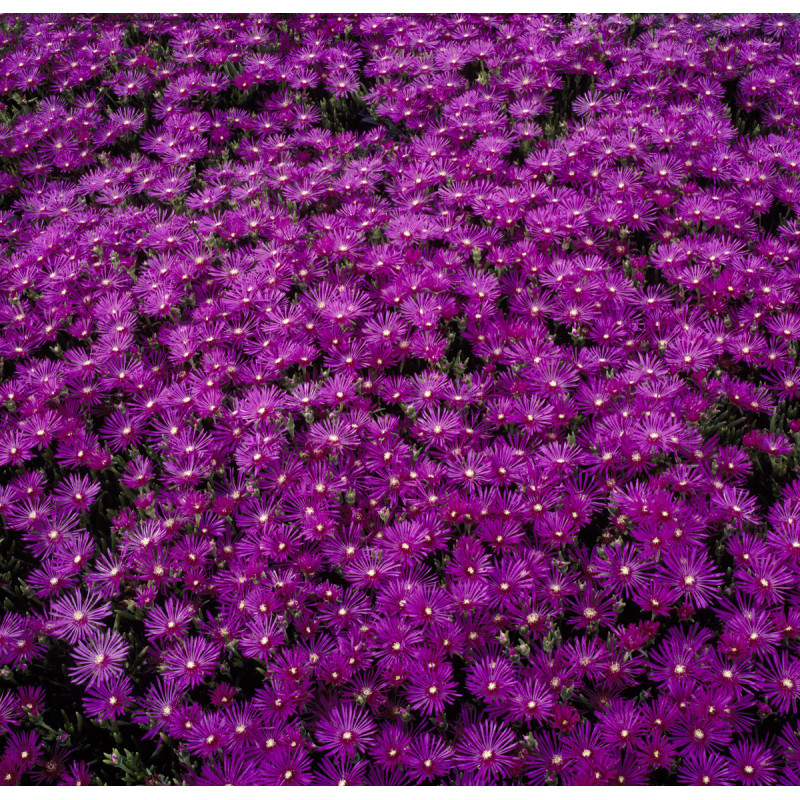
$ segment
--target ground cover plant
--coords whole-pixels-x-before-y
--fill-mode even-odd
[[[0,781],[4,784],[645,784],[800,784],[800,485],[798,478],[800,291],[800,33],[796,16],[610,15],[14,15],[0,17]]]

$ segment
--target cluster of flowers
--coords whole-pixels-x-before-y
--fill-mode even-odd
[[[797,470],[800,314],[800,29],[796,18],[750,14],[724,17],[583,15],[5,16],[0,51],[0,238],[0,485],[5,612],[0,618],[0,782],[183,781],[205,784],[800,784],[800,487]]]

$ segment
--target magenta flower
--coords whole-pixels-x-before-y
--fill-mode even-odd
[[[365,711],[352,704],[332,709],[328,718],[320,721],[317,726],[317,736],[320,742],[320,746],[323,750],[333,753],[335,758],[340,761],[355,755],[357,751],[363,751],[373,742],[376,726],[374,722]]]
[[[51,622],[53,634],[65,639],[72,644],[84,640],[97,631],[101,621],[111,612],[111,605],[103,602],[101,598],[89,594],[84,598],[79,592],[73,596],[60,600],[54,601],[51,607]]]
[[[456,743],[454,760],[457,766],[474,774],[477,779],[483,781],[493,780],[508,775],[516,762],[515,747],[515,738],[511,731],[498,726],[495,722],[484,723],[466,726]]]
[[[117,674],[97,682],[88,689],[84,702],[84,709],[87,715],[103,720],[111,720],[118,719],[126,715],[133,701],[133,695],[131,681],[126,675]]]
[[[74,653],[77,666],[70,671],[70,676],[91,688],[97,684],[105,682],[112,678],[122,675],[122,667],[128,652],[128,645],[119,633],[112,631],[106,631],[87,640],[80,641],[75,648]]]
[[[190,636],[176,644],[164,654],[164,668],[163,673],[166,678],[176,682],[178,686],[191,688],[200,684],[217,669],[219,661],[220,648],[218,644],[196,636]]]

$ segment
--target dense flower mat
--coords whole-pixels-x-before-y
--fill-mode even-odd
[[[0,65],[0,326],[0,513],[0,779],[3,783],[398,784],[800,784],[800,482],[797,478],[800,311],[800,33],[796,17],[750,16],[130,16],[3,16]]]

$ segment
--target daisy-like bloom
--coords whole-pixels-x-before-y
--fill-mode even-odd
[[[369,607],[368,601],[364,595],[359,589],[352,587],[347,590],[342,598],[334,601],[328,606],[323,607],[319,612],[320,619],[323,623],[335,630],[351,628],[360,625]]]
[[[10,759],[12,763],[26,770],[37,763],[42,751],[40,736],[34,731],[18,731],[9,736],[5,744],[5,757]]]
[[[696,679],[700,675],[702,667],[698,651],[706,642],[696,642],[683,636],[679,630],[671,629],[664,640],[650,654],[650,673],[652,678],[658,682],[666,681],[678,685],[683,685]]]
[[[760,520],[757,510],[756,499],[745,490],[732,487],[723,487],[719,494],[712,495],[711,500],[713,506],[717,508],[724,514],[724,518],[731,521],[735,525],[739,526],[746,523],[758,524]]]
[[[50,619],[53,634],[73,644],[90,636],[97,630],[103,620],[111,611],[111,606],[101,598],[88,592],[85,598],[79,593],[53,601],[50,610]]]
[[[604,674],[607,669],[607,650],[605,645],[599,637],[578,636],[564,644],[563,651],[570,662],[574,663],[576,672],[586,680],[595,680]],[[627,649],[631,650],[636,649],[632,647]]]
[[[231,739],[230,731],[218,713],[206,713],[193,725],[183,738],[186,748],[196,755],[206,758],[210,758],[228,745]]]
[[[432,670],[423,670],[419,673],[411,676],[407,693],[409,704],[413,709],[418,710],[428,716],[435,716],[441,714],[448,705],[461,695],[454,691],[456,684],[452,679],[452,666],[447,662],[443,662]]]
[[[510,693],[508,699],[504,702],[490,707],[489,714],[501,720],[505,718],[511,721],[525,721],[529,723],[533,720],[542,723],[549,717],[555,704],[553,696],[542,682],[534,678],[525,678],[522,682],[518,683]]]
[[[184,742],[204,717],[204,712],[202,706],[196,702],[187,702],[176,709],[174,714],[170,720],[168,730],[168,734]]]
[[[480,781],[492,781],[507,777],[517,762],[516,748],[517,742],[513,733],[496,722],[477,722],[467,724],[456,739],[454,762],[460,768],[473,774]]]
[[[730,771],[735,780],[746,786],[773,785],[774,781],[776,768],[775,759],[769,747],[754,741],[747,740],[734,743],[730,746]]]
[[[684,549],[680,551],[666,553],[663,564],[663,572],[665,577],[669,576],[673,588],[681,593],[696,608],[702,609],[708,607],[723,581],[722,575],[716,571],[708,558],[696,549]]]
[[[655,578],[633,595],[633,600],[639,607],[656,615],[666,617],[670,616],[673,606],[680,596],[680,591]]]
[[[285,640],[284,624],[276,618],[263,618],[256,621],[254,625],[249,626],[249,633],[240,639],[239,646],[242,654],[250,658],[266,661],[271,653]]]
[[[326,758],[315,771],[312,785],[342,786],[363,786],[368,765],[366,760],[357,761]]]
[[[102,633],[94,636],[90,639],[79,642],[75,649],[74,654],[77,666],[70,670],[70,676],[77,680],[86,683],[89,688],[122,673],[122,665],[128,653],[128,644],[118,632],[111,630],[107,630]]]
[[[102,596],[106,598],[117,595],[123,580],[127,577],[126,561],[119,556],[114,554],[101,554],[94,559],[94,567],[86,576],[87,583]]]
[[[23,712],[36,716],[40,715],[44,706],[45,698],[45,693],[43,688],[38,686],[23,686],[18,688],[17,693],[20,707]]]
[[[657,730],[644,736],[639,749],[642,754],[644,759],[648,762],[651,769],[670,768],[672,761],[676,754],[675,748],[666,736],[661,731]]]
[[[615,699],[610,702],[607,708],[598,713],[598,724],[600,739],[609,746],[621,747],[629,744],[633,745],[638,743],[643,726],[643,721],[639,713],[631,702],[620,699]]]
[[[123,474],[120,478],[120,483],[125,487],[131,489],[137,489],[147,485],[153,476],[154,466],[152,461],[145,456],[139,455],[127,463]]]
[[[567,620],[578,629],[585,629],[593,625],[607,626],[613,624],[616,616],[614,609],[614,597],[609,593],[604,592],[599,586],[589,584],[581,594],[567,599],[564,604]]]
[[[408,751],[412,741],[412,732],[401,722],[393,722],[379,726],[374,743],[370,749],[369,754],[382,769],[393,772],[408,761]]]
[[[457,436],[461,426],[459,415],[453,411],[443,408],[428,408],[420,415],[412,431],[413,435],[419,440],[427,444],[445,444]]]
[[[475,695],[485,702],[490,703],[506,700],[510,697],[514,684],[514,674],[511,663],[502,655],[496,653],[480,659],[474,666],[469,668],[466,683],[467,688]]]
[[[763,605],[775,605],[783,602],[787,593],[794,582],[791,573],[778,562],[772,555],[760,557],[752,557],[747,559],[747,567],[736,569],[736,575],[742,588],[747,595],[757,598]]]
[[[262,766],[263,772],[263,783],[267,785],[282,786],[306,786],[312,784],[311,757],[306,750],[289,746],[281,746],[271,753],[269,760]],[[249,784],[251,785],[256,782],[251,780]],[[242,785],[249,785],[242,781]]]
[[[429,586],[419,586],[411,592],[405,605],[405,610],[410,620],[415,624],[421,624],[427,629],[447,619],[452,609],[453,604],[449,596],[442,590]]]
[[[316,734],[322,750],[332,752],[337,760],[344,760],[355,755],[357,751],[363,751],[373,742],[376,729],[375,723],[366,711],[352,704],[334,707],[329,716],[317,724]]]
[[[199,775],[194,778],[194,785],[201,786],[235,786],[274,785],[278,781],[274,778],[269,781],[264,774],[265,764],[259,763],[254,763],[252,758],[247,754],[241,753],[225,753],[219,761],[206,761],[203,765]]]
[[[21,538],[28,543],[31,549],[37,557],[54,553],[71,537],[80,532],[81,528],[78,514],[73,510],[66,508],[56,508],[31,531],[26,531],[21,534]]]
[[[50,498],[23,495],[16,503],[7,505],[4,511],[5,518],[7,526],[19,531],[29,530],[34,526],[38,527],[45,523],[53,514],[53,504]]]
[[[79,573],[92,557],[95,549],[95,542],[92,536],[87,532],[80,532],[70,539],[61,543],[59,547],[53,556],[53,564],[65,573]]]
[[[470,451],[465,457],[456,459],[445,467],[445,473],[451,480],[471,493],[491,479],[491,468],[487,459],[483,456]]]
[[[403,620],[393,616],[379,620],[374,626],[375,636],[374,652],[379,664],[391,668],[407,659],[414,646],[422,641],[422,633]]]
[[[21,616],[7,611],[0,620],[0,660],[14,640],[22,636],[25,630],[25,622]]]
[[[86,714],[91,717],[96,717],[101,720],[111,720],[120,718],[127,713],[133,700],[132,681],[127,675],[119,674],[97,683],[89,688],[83,702],[83,706]]]
[[[767,653],[766,662],[759,674],[759,687],[764,693],[768,702],[778,713],[785,714],[790,711],[795,712],[800,695],[800,660],[790,657],[787,651]]]
[[[59,786],[90,786],[92,779],[92,773],[88,764],[84,761],[77,761],[71,763],[59,780]]]
[[[765,610],[760,608],[747,599],[739,597],[734,610],[730,612],[726,611],[720,614],[725,622],[725,631],[729,636],[731,641],[736,643],[737,655],[748,654],[766,654],[774,651],[780,643],[781,635],[777,629],[775,619]]]
[[[90,480],[87,476],[69,475],[57,488],[53,496],[57,504],[82,512],[87,510],[98,496],[101,488],[99,482]]]
[[[386,529],[383,533],[382,544],[388,560],[404,565],[408,565],[419,559],[420,554],[428,551],[429,547],[424,526],[419,521],[403,520]]]
[[[624,751],[621,755],[616,765],[611,768],[611,785],[627,786],[647,785],[647,768],[641,758],[640,754],[629,749]]]
[[[453,750],[442,738],[426,733],[414,738],[408,748],[405,767],[413,781],[420,783],[440,779],[451,771],[453,760]]]
[[[730,659],[724,654],[716,650],[712,650],[708,653],[704,670],[705,680],[710,682],[712,687],[718,687],[733,693],[735,697],[739,697],[753,689],[758,683],[758,678],[755,673],[755,667],[749,659]]]
[[[214,672],[219,664],[221,647],[219,643],[195,636],[190,636],[178,643],[163,655],[163,671],[164,677],[175,682],[180,688],[192,688],[204,682],[206,678]]]
[[[687,756],[718,751],[729,744],[733,738],[733,734],[726,720],[693,714],[687,714],[676,722],[669,732],[670,739],[682,756]]]
[[[61,777],[64,772],[66,764],[66,760],[73,751],[66,749],[62,744],[56,744],[48,754],[43,756],[32,776],[33,781],[40,785],[43,783],[52,784]]]
[[[14,786],[18,785],[25,770],[24,766],[14,762],[9,756],[2,756],[0,759],[0,786]]]
[[[754,432],[755,436],[749,440],[743,437],[743,443],[747,446],[756,448],[764,452],[773,457],[786,456],[792,453],[794,445],[787,434],[783,434],[764,432]]]
[[[610,755],[613,751],[608,746],[601,743],[597,729],[587,721],[583,721],[569,733],[565,740],[564,754],[565,759],[572,769],[577,769],[578,774],[585,774],[584,770],[591,771],[595,769],[603,770],[608,764]]]
[[[564,774],[571,765],[571,760],[567,754],[569,747],[564,738],[558,737],[553,731],[543,731],[535,735],[535,749],[527,756],[526,774],[536,785],[544,785],[547,780]]]
[[[714,752],[698,752],[689,754],[682,762],[678,775],[679,780],[683,785],[706,786],[719,786],[732,785],[733,779],[729,760]]]
[[[638,554],[634,545],[628,544],[618,547],[604,549],[603,553],[604,559],[596,561],[596,574],[601,583],[628,598],[631,593],[641,590],[651,576],[652,570],[647,559]]]
[[[567,545],[574,543],[579,527],[574,520],[561,510],[553,512],[544,512],[534,520],[534,535],[538,537],[544,542],[558,546]]]
[[[166,601],[164,607],[154,606],[148,613],[144,621],[145,630],[149,638],[156,640],[183,636],[188,628],[189,623],[196,613],[195,609],[187,604],[180,602],[173,597],[169,597]]]

